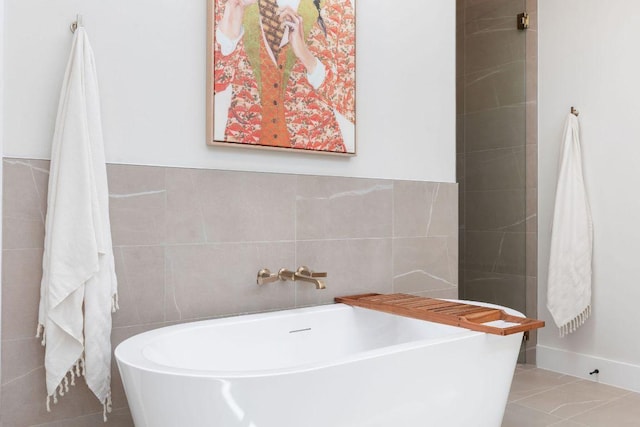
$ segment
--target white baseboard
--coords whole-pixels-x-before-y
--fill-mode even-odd
[[[572,352],[560,349],[538,345],[537,348],[536,365],[540,368],[573,376],[625,389],[636,392],[640,392],[640,366],[609,359],[597,357],[590,355]],[[600,370],[599,374],[590,375],[588,374],[596,369]]]

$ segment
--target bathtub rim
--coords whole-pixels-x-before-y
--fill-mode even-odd
[[[156,374],[218,379],[222,380],[231,379],[268,377],[307,372],[355,362],[425,347],[489,334],[453,326],[445,325],[460,330],[444,337],[420,339],[363,351],[334,359],[317,362],[303,363],[289,367],[269,369],[228,370],[194,369],[164,365],[156,362],[144,356],[143,351],[146,345],[165,335],[178,333],[186,329],[208,327],[212,322],[218,325],[244,323],[249,323],[274,318],[312,312],[326,312],[352,310],[358,311],[369,309],[339,303],[311,306],[266,312],[247,314],[193,321],[162,327],[137,334],[124,340],[115,348],[114,353],[119,369],[123,370],[121,364],[134,369]],[[502,306],[486,303],[453,299],[447,301],[466,302],[484,306],[503,309],[509,314],[523,316],[518,311]],[[390,313],[378,312],[388,316],[398,316]]]

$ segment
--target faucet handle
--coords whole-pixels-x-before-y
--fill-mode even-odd
[[[327,272],[314,272],[307,267],[305,266],[301,266],[297,269],[297,273],[304,276],[312,278],[326,278],[327,276]]]
[[[262,285],[280,280],[280,276],[276,273],[272,274],[269,269],[265,268],[263,268],[258,272],[257,277],[257,283],[258,285]]]
[[[285,268],[282,268],[278,271],[277,276],[278,276],[280,280],[287,281],[287,280],[291,281],[295,281],[296,279],[296,272],[289,270]]]

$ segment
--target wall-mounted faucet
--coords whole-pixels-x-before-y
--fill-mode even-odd
[[[327,277],[327,272],[317,272],[311,271],[307,266],[301,266],[297,269],[296,274],[298,280],[303,280],[315,284],[316,289],[326,289],[326,287],[323,279]]]
[[[305,266],[301,266],[295,272],[282,267],[277,273],[271,273],[269,269],[264,268],[259,271],[257,275],[257,284],[262,285],[280,280],[284,281],[288,280],[293,281],[302,281],[311,283],[315,285],[316,289],[326,289],[325,281],[320,278],[327,278],[327,272],[314,272]]]
[[[327,278],[327,272],[312,272],[309,268],[305,266],[301,266],[295,272],[287,269],[283,268],[279,270],[278,274],[281,280],[288,280],[295,281],[299,280],[311,283],[315,285],[316,289],[326,289],[325,282],[320,278]]]

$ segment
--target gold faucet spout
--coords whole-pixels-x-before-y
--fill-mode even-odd
[[[294,275],[294,280],[299,280],[311,283],[315,285],[316,289],[326,289],[326,286],[323,280],[316,278],[307,276],[296,272]]]
[[[311,272],[307,267],[301,267],[296,271],[292,271],[285,268],[279,269],[278,276],[281,280],[302,281],[314,284],[317,289],[326,289],[326,286],[323,280],[318,277],[326,277],[326,273],[317,273]]]

